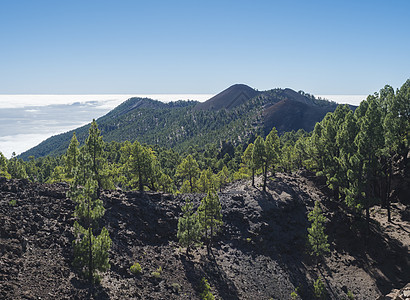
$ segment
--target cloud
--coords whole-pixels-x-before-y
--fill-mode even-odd
[[[19,154],[27,150],[40,143],[49,137],[49,133],[41,134],[36,134],[30,133],[32,134],[21,134],[10,136],[0,136],[0,152],[8,158],[10,158],[13,152]]]
[[[367,95],[315,95],[316,98],[320,97],[324,99],[331,100],[335,101],[336,103],[343,104],[349,104],[358,106],[359,105],[361,101],[365,100],[367,97]]]
[[[202,101],[209,99],[213,95],[193,94],[151,94],[147,95],[0,95],[0,151],[10,159],[12,152],[19,154],[37,145],[44,140],[56,134],[63,133],[86,124],[102,116],[126,100],[132,97],[145,97],[154,99],[165,102],[188,99]]]
[[[37,106],[62,105],[69,105],[77,103],[81,104],[90,103],[99,108],[107,109],[108,108],[112,109],[126,100],[132,97],[144,97],[166,102],[181,100],[189,100],[205,101],[214,95],[208,94],[118,94],[112,95],[0,95],[0,109],[11,108],[36,107]]]

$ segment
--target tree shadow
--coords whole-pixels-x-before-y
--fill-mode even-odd
[[[195,289],[199,295],[200,291],[199,289],[201,280],[205,277],[213,288],[217,289],[219,296],[223,299],[239,299],[238,290],[234,284],[223,270],[221,266],[219,266],[215,258],[215,256],[212,251],[211,256],[203,255],[202,254],[198,262],[195,262],[191,260],[186,258],[185,256],[181,256],[181,261],[184,267],[185,271],[185,275],[187,279]]]
[[[110,299],[106,289],[100,285],[95,285],[91,286],[87,281],[78,279],[77,277],[73,277],[70,281],[73,287],[77,289],[80,293],[81,294],[88,299],[98,299],[105,300]]]
[[[401,230],[407,233],[410,233],[410,231],[408,231],[400,224],[392,221],[390,222],[393,226],[394,225],[398,226]]]
[[[305,248],[308,223],[307,218],[306,202],[313,203],[305,192],[298,189],[297,185],[291,186],[280,177],[267,182],[267,193],[258,188],[251,188],[250,193],[244,192],[237,192],[230,194],[226,192],[223,196],[226,208],[223,215],[225,226],[223,233],[220,238],[226,246],[238,251],[251,259],[250,263],[260,257],[265,257],[271,259],[273,268],[278,265],[289,277],[289,281],[295,287],[303,287],[306,291],[310,285],[307,275],[308,270],[304,262],[306,258]],[[284,290],[280,283],[272,282],[271,285],[276,287],[269,290],[275,298],[289,297],[292,290]],[[306,293],[305,299],[309,299],[310,294]],[[266,277],[268,273],[259,276]],[[282,290],[276,293],[275,289]]]
[[[334,202],[325,204],[330,204],[339,206],[327,226],[327,230],[329,233],[329,242],[333,244],[338,253],[344,253],[349,255],[354,258],[350,263],[362,269],[374,279],[378,288],[383,294],[387,294],[394,288],[400,288],[410,281],[410,260],[408,248],[399,241],[391,237],[383,231],[377,221],[371,219],[369,236],[366,233],[366,224],[364,218],[352,215],[346,214],[344,204]]]

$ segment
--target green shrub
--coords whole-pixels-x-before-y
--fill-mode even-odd
[[[157,270],[152,272],[151,275],[155,278],[160,278],[161,276],[162,271],[162,267],[160,266]]]
[[[176,283],[172,283],[171,286],[172,290],[176,293],[179,294],[181,292],[182,288],[180,284]]]
[[[14,199],[9,201],[9,205],[14,207],[15,206],[17,205],[17,201]]]
[[[354,296],[352,292],[349,290],[348,289],[347,295],[349,300],[354,300]]]
[[[214,300],[214,297],[210,290],[211,290],[210,286],[206,278],[202,278],[201,282],[200,291],[201,289],[200,298],[203,300]]]
[[[130,267],[130,271],[134,274],[141,274],[142,270],[142,269],[139,263],[136,262]]]
[[[318,278],[314,283],[314,291],[315,297],[321,299],[325,299],[326,295],[326,291],[325,286],[321,278]]]
[[[298,299],[300,290],[300,287],[296,287],[295,289],[291,294],[291,299],[293,300]]]

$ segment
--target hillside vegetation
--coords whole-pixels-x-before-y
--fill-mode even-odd
[[[131,141],[105,143],[97,123],[94,119],[83,144],[73,134],[64,155],[32,158],[27,161],[14,157],[8,160],[0,154],[0,221],[1,255],[2,296],[9,298],[37,297],[56,298],[69,294],[71,298],[139,298],[212,299],[213,295],[225,299],[344,299],[374,299],[410,282],[409,266],[410,132],[410,79],[397,92],[388,85],[365,100],[354,111],[347,105],[339,106],[316,123],[312,132],[302,130],[286,132],[280,135],[274,126],[267,134],[260,133],[246,143],[203,141],[203,146],[188,144],[179,153],[171,148]],[[135,106],[144,109],[154,106],[161,110],[173,106],[198,113],[228,113],[237,111],[253,103],[263,102],[266,94],[259,94],[246,102],[242,93],[229,108],[214,111],[215,99],[210,107],[194,107],[195,103],[179,102],[168,104],[148,100],[128,101],[112,112],[110,119],[132,116]],[[296,93],[295,101],[301,104],[320,106],[314,98]],[[271,93],[293,93],[288,89]],[[287,99],[272,105],[286,105]],[[47,285],[59,292],[52,294]],[[31,282],[27,289],[22,282]]]
[[[334,110],[337,105],[332,102],[316,99],[310,95],[298,93],[288,89],[276,89],[268,91],[259,92],[245,85],[235,85],[203,103],[192,101],[181,101],[165,103],[145,98],[132,98],[126,101],[110,112],[97,120],[105,142],[139,141],[143,143],[154,144],[183,151],[194,145],[204,148],[206,144],[228,142],[238,145],[246,143],[258,134],[265,135],[275,126],[281,134],[288,131],[303,129],[311,132],[315,123],[321,120],[327,112]],[[86,140],[89,124],[72,131],[49,138],[37,146],[18,156],[26,161],[30,156],[39,157],[63,154],[67,148],[74,131],[81,144]]]

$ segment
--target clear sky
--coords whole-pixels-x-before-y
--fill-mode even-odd
[[[145,93],[201,93],[214,94],[235,83],[244,83],[260,90],[288,87],[314,94],[370,94],[389,84],[398,89],[410,76],[410,1],[357,1],[240,1],[194,1],[80,0],[61,1],[25,0],[0,0],[0,94],[122,94]]]

